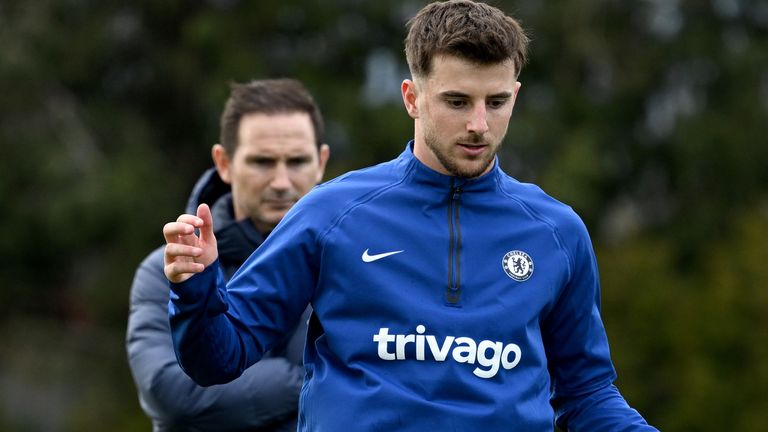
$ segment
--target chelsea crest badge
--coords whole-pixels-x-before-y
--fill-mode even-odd
[[[507,275],[514,280],[521,282],[530,278],[534,270],[534,263],[530,256],[525,252],[518,250],[514,250],[506,253],[502,260],[502,267]]]

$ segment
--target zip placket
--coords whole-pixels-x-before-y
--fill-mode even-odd
[[[459,203],[462,190],[460,185],[456,186],[452,178],[451,185],[451,194],[447,210],[448,216],[449,238],[448,263],[448,284],[446,294],[446,300],[449,305],[458,305],[461,295],[461,263],[460,259],[461,247],[461,233],[459,221]]]

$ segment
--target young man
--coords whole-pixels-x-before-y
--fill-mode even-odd
[[[527,37],[514,19],[485,4],[459,0],[427,5],[410,22],[405,48],[413,79],[402,82],[402,93],[407,113],[414,119],[415,137],[396,160],[348,174],[315,189],[293,208],[262,247],[245,264],[225,288],[216,265],[217,253],[210,212],[204,205],[164,227],[166,276],[172,281],[171,319],[175,345],[182,365],[198,383],[213,384],[235,378],[244,367],[260,359],[310,303],[313,307],[305,353],[306,374],[300,404],[299,430],[494,431],[552,431],[554,418],[562,429],[573,431],[654,431],[634,409],[630,408],[612,384],[616,377],[599,311],[599,283],[594,254],[585,226],[571,209],[551,198],[535,186],[517,182],[501,171],[495,156],[507,129],[520,84],[516,79],[526,58]]]
[[[216,222],[214,230],[219,241],[219,264],[225,278],[229,278],[280,221],[289,208],[321,180],[329,154],[328,146],[322,143],[323,122],[318,108],[309,94],[299,82],[287,79],[258,81],[234,86],[221,118],[221,143],[213,146],[212,155],[215,166],[202,175],[189,199],[188,210],[194,212],[200,203],[212,204]],[[295,431],[300,387],[304,374],[301,359],[309,310],[304,318],[295,317],[288,326],[286,340],[279,341],[261,362],[246,370],[240,378],[224,385],[207,388],[199,387],[179,367],[174,353],[168,319],[169,286],[163,272],[162,248],[147,257],[137,270],[131,292],[131,306],[127,336],[127,349],[142,408],[152,420],[155,431],[175,430],[214,431],[232,430]]]

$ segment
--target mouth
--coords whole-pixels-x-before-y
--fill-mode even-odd
[[[274,208],[288,208],[295,204],[295,200],[291,199],[272,199],[268,200],[265,200],[264,203]]]
[[[471,156],[475,156],[479,155],[485,151],[488,145],[483,143],[457,143],[458,147],[462,149],[463,152]]]

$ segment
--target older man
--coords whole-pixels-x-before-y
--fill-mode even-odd
[[[281,79],[260,81],[234,85],[222,115],[220,144],[213,145],[212,154],[215,167],[205,172],[195,187],[188,203],[188,211],[194,211],[200,203],[211,204],[217,222],[214,228],[219,244],[219,267],[227,279],[264,240],[291,207],[322,179],[330,149],[323,142],[323,121],[318,107],[303,86],[295,80]],[[304,374],[301,359],[309,310],[293,319],[288,333],[275,344],[262,362],[246,370],[240,378],[227,384],[205,388],[194,383],[181,369],[174,353],[168,319],[169,286],[163,272],[163,249],[158,249],[148,256],[137,270],[131,292],[131,306],[127,336],[128,357],[137,387],[142,408],[152,420],[155,431],[177,430],[206,431],[244,430],[277,431],[295,431],[299,394]]]

